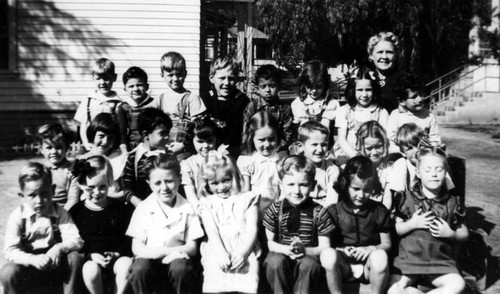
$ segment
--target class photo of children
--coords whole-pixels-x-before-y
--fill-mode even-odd
[[[498,15],[493,2],[486,0],[462,1],[308,1],[147,0],[143,1],[0,0],[0,89],[0,186],[3,201],[0,210],[0,294],[35,293],[147,294],[152,293],[345,294],[412,293],[477,294],[500,293],[500,203],[497,199],[500,158],[500,128],[498,124],[500,79]]]

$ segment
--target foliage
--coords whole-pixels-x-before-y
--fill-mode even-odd
[[[299,0],[260,0],[256,3],[259,15],[258,24],[269,36],[274,48],[278,63],[291,58],[303,61],[314,59],[321,59],[330,65],[359,63],[357,64],[368,64],[366,45],[369,37],[380,31],[392,31],[401,38],[400,67],[412,71],[428,80],[446,72],[465,62],[467,55],[469,32],[472,26],[471,21],[474,14],[484,17],[489,14],[485,9],[490,3],[486,0],[410,0],[406,1],[394,0]]]

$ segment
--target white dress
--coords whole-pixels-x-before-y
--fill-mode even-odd
[[[218,265],[215,246],[208,238],[203,241],[200,248],[201,257],[201,261],[204,271],[203,293],[232,292],[257,293],[259,277],[259,267],[257,258],[260,254],[260,249],[257,244],[250,254],[245,265],[237,271],[232,271],[224,272]],[[250,192],[246,192],[238,195],[233,195],[225,199],[215,196],[210,196],[201,200],[201,209],[205,209],[210,212],[217,228],[224,246],[229,253],[235,251],[243,246],[243,242],[245,238],[246,218],[246,213],[251,206],[258,206],[259,197]]]

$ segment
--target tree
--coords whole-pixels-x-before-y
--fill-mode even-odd
[[[427,81],[451,70],[466,61],[472,17],[478,9],[489,3],[487,0],[413,0],[409,1],[391,0],[298,0],[260,0],[256,3],[259,14],[258,24],[269,36],[279,64],[283,64],[290,59],[305,61],[316,58],[323,60],[330,65],[351,64],[355,61],[361,64],[368,64],[366,46],[369,36],[381,31],[392,31],[401,38],[401,54],[400,65],[403,69],[412,71],[421,76]]]

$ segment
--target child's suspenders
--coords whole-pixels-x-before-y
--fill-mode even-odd
[[[105,104],[111,103],[112,105],[112,113],[113,119],[117,120],[116,119],[116,109],[118,105],[121,102],[118,100],[111,100],[107,101],[99,102],[101,103],[107,103]],[[89,124],[92,121],[91,117],[90,106],[92,97],[87,97],[87,120]]]
[[[282,232],[283,214],[283,201],[280,201],[280,204],[278,214],[278,243],[282,244],[281,243],[283,239]],[[317,237],[317,214],[316,209],[313,208],[313,239],[314,241]]]
[[[62,242],[61,232],[60,232],[56,217],[51,217],[49,218],[51,225],[55,242],[58,243]],[[21,218],[21,244],[25,245],[27,241],[26,224],[26,218]],[[23,211],[24,210],[23,205],[20,206],[21,216]]]
[[[188,98],[189,97],[191,93],[190,91],[186,91],[186,92],[182,97],[178,104],[178,107],[179,119],[183,120],[189,103]],[[165,99],[165,95],[162,93],[159,98],[160,108],[162,111],[163,109],[163,100]]]

